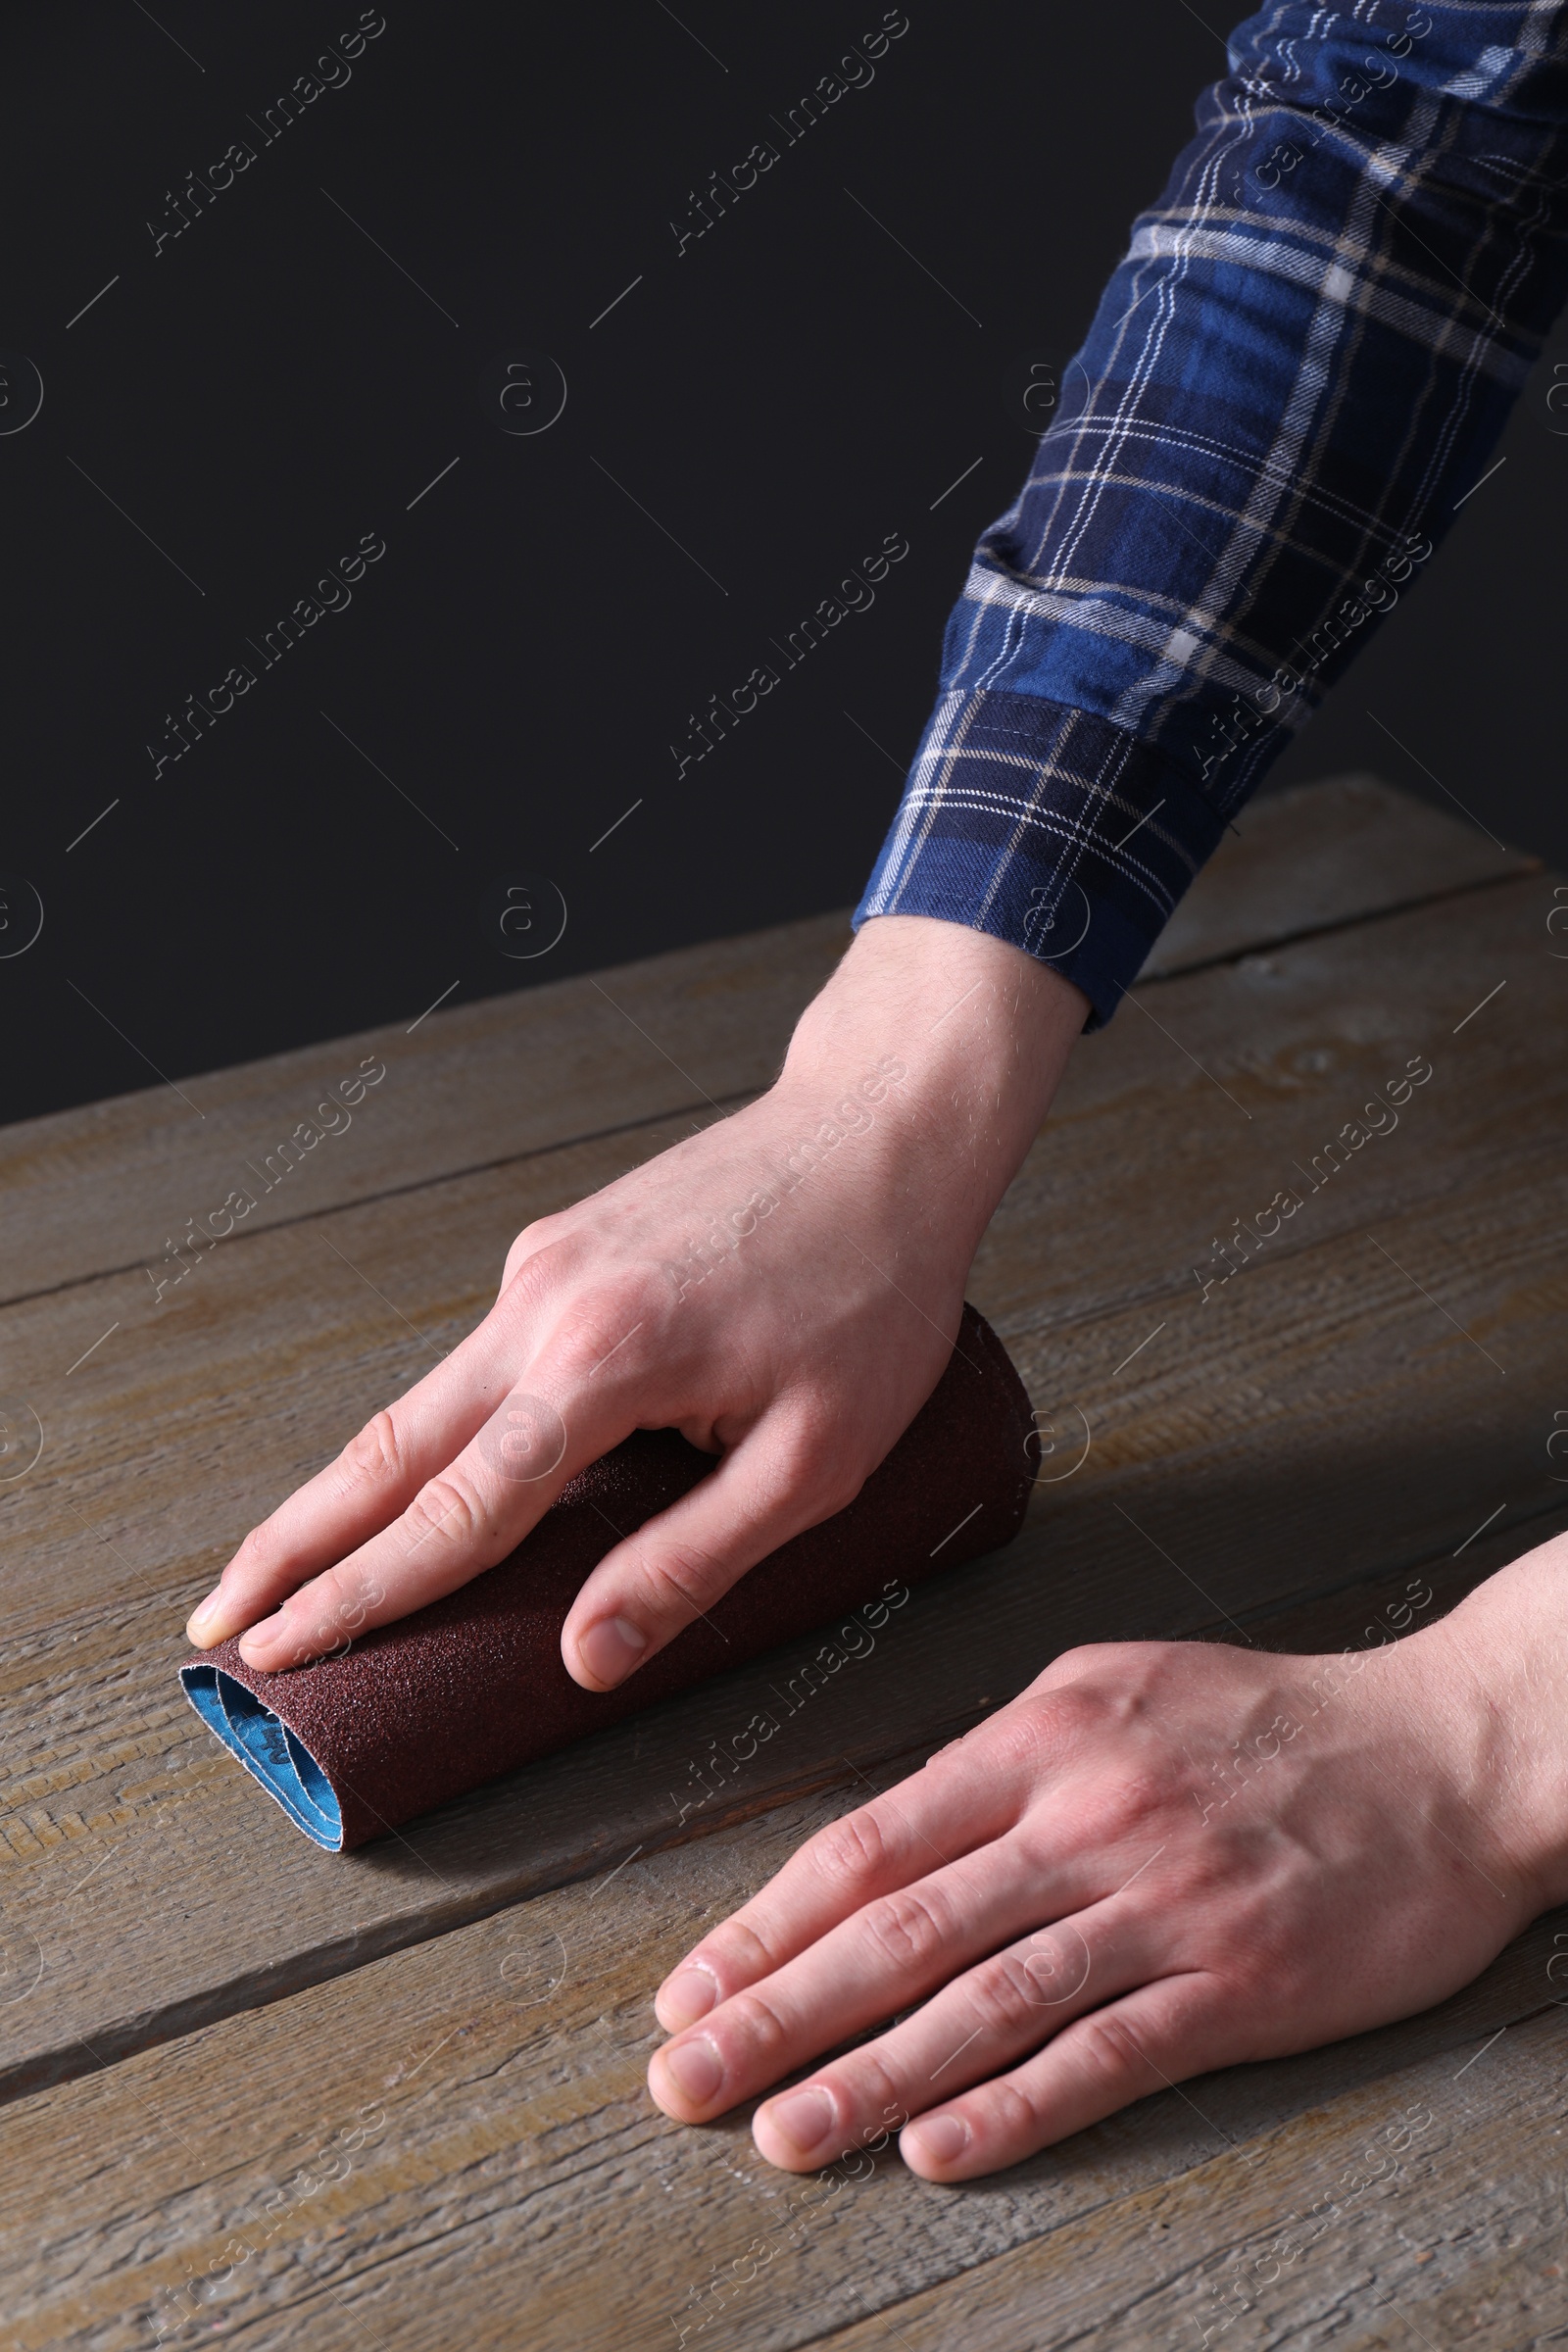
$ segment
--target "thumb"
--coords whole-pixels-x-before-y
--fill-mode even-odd
[[[726,1593],[750,1568],[796,1535],[832,1516],[856,1497],[867,1472],[850,1464],[839,1432],[806,1425],[780,1411],[764,1417],[691,1493],[615,1545],[587,1578],[562,1629],[562,1654],[567,1670],[582,1687],[600,1691],[615,1687]]]

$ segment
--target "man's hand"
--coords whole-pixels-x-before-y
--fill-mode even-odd
[[[759,2107],[753,2127],[758,2149],[776,2166],[811,2170],[901,2131],[904,2160],[925,2179],[958,2182],[1009,2165],[1149,2093],[1208,2069],[1298,2051],[1413,2013],[1467,1984],[1531,1918],[1568,1894],[1568,1537],[1494,1577],[1447,1619],[1387,1649],[1308,1659],[1194,1643],[1121,1643],[1068,1651],[1012,1702],[906,1781],[812,1838],[758,1895],[698,1944],[659,1992],[656,2014],[674,2037],[651,2061],[650,2087],[664,2112],[686,2123],[714,2118],[869,2027],[914,2012]]]
[[[722,1461],[688,1496],[619,1542],[585,1583],[562,1635],[565,1666],[588,1689],[611,1689],[717,1599],[757,1560],[851,1500],[936,1386],[957,1331],[966,1274],[981,1233],[1034,1136],[1087,1008],[1078,990],[1011,946],[954,924],[887,916],[868,923],[798,1028],[780,1079],[766,1095],[581,1202],[527,1228],[511,1248],[497,1302],[475,1331],[248,1537],[186,1630],[202,1647],[249,1627],[243,1656],[268,1670],[300,1663],[446,1593],[511,1553],[573,1475],[639,1427],[673,1427]]]

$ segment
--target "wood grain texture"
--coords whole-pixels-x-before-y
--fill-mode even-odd
[[[37,1402],[45,1453],[3,1492],[10,1636],[0,1675],[0,2227],[7,2345],[115,2347],[239,2332],[252,2345],[1195,2345],[1521,2346],[1560,2332],[1565,2301],[1559,1918],[1541,1922],[1455,2001],[1383,2033],[1165,2093],[992,2182],[936,2190],[885,2156],[862,2181],[795,2183],[760,2163],[743,2114],[698,2133],[667,2125],[642,2091],[658,1975],[817,1824],[914,1764],[1076,1641],[1171,1632],[1300,1649],[1373,1646],[1415,1590],[1419,1623],[1568,1518],[1544,1445],[1558,1423],[1568,1281],[1564,969],[1549,954],[1550,878],[1374,786],[1352,780],[1258,806],[1207,873],[1157,977],[1084,1053],[982,1249],[970,1292],[1005,1335],[1048,1426],[1047,1478],[1017,1545],[910,1596],[865,1655],[808,1688],[808,1641],[583,1743],[344,1861],[310,1848],[200,1727],[175,1690],[179,1619],[245,1528],[483,1313],[511,1236],[767,1080],[795,1014],[844,942],[837,917],[600,977],[623,1011],[579,981],[349,1042],[388,1062],[384,1088],[156,1304],[141,1234],[212,1203],[172,1196],[287,1130],[346,1050],[335,1045],[196,1083],[183,1140],[152,1095],[9,1132],[26,1266],[0,1317],[4,1387]],[[1412,1056],[1432,1065],[1385,1133],[1326,1151]],[[760,1708],[779,1728],[745,1764],[730,1743]]]
[[[771,1083],[797,1016],[850,942],[847,914],[829,914],[466,1005],[458,1004],[358,1034],[181,1081],[182,1094],[162,1086],[0,1129],[0,1298],[25,1297],[127,1267],[139,1292],[193,1217],[203,1227],[237,1187],[256,1197],[235,1232],[257,1230],[658,1117],[680,1118]],[[349,1109],[349,1123],[316,1115],[324,1096],[368,1060],[384,1064],[387,1075]],[[340,1128],[293,1157],[280,1148],[307,1121]]]
[[[1228,2352],[1314,2351],[1403,2352],[1420,2345],[1476,2352],[1528,2352],[1562,2341],[1568,2307],[1568,2149],[1560,2080],[1568,2042],[1557,1993],[1544,1973],[1554,1953],[1536,1943],[1535,2009],[1499,2029],[1478,2019],[1473,2047],[1454,2046],[1282,2123],[1263,2139],[1131,2195],[834,2336],[845,2352],[871,2352],[894,2332],[915,2351],[956,2343],[982,2343],[989,2352],[1053,2352],[1090,2337],[1101,2352],[1141,2352],[1150,2345],[1225,2345]]]
[[[796,1803],[676,1852],[635,1861],[611,1884],[566,1888],[10,2108],[0,2120],[0,2243],[6,2256],[8,2345],[112,2351],[156,2339],[191,2344],[220,2330],[255,2346],[374,2344],[386,2352],[442,2345],[639,2348],[689,2343],[767,2348],[896,2335],[913,2347],[1063,2345],[1103,2325],[1116,2344],[1195,2343],[1231,2296],[1233,2251],[1251,2264],[1290,2229],[1321,2230],[1246,2316],[1271,2331],[1230,2339],[1273,2343],[1317,2315],[1367,2317],[1382,2297],[1493,2282],[1510,2231],[1562,2230],[1561,2023],[1546,1970],[1563,1939],[1563,1914],[1541,1921],[1466,1991],[1420,2018],[1292,2060],[1234,2069],[1151,2099],[999,2178],[955,2192],[917,2181],[890,2151],[869,2165],[801,2180],[772,2173],[751,2147],[748,2109],[697,2132],[670,2125],[647,2100],[642,2072],[657,2040],[649,1988],[712,1917],[749,1893],[845,1797]],[[1352,2166],[1427,2114],[1373,2191],[1350,2193]]]
[[[1353,773],[1264,796],[1247,808],[1158,939],[1140,975],[1145,981],[1539,869],[1539,860],[1502,847],[1480,829],[1397,791],[1371,774]]]
[[[97,2064],[694,1830],[948,1733],[1075,1640],[1219,1627],[1261,1607],[1453,1550],[1501,1505],[1517,1549],[1559,1496],[1544,1450],[1559,1397],[1568,1179],[1555,1149],[1563,1099],[1561,970],[1545,950],[1546,884],[1523,880],[1446,904],[1164,985],[1160,1025],[1123,1020],[1096,1045],[988,1236],[971,1288],[1012,1347],[1055,1446],[1027,1535],[1007,1552],[914,1597],[871,1656],[794,1711],[778,1703],[812,1645],[720,1683],[471,1797],[348,1863],[313,1850],[196,1725],[173,1686],[182,1615],[248,1526],[481,1312],[511,1233],[660,1144],[656,1129],[580,1145],[253,1237],[215,1252],[158,1308],[63,1375],[110,1321],[108,1281],[5,1309],[0,1332],[16,1383],[44,1400],[45,1457],[9,1494],[11,1642],[0,1669],[0,1898],[21,1953],[42,1956],[38,1989],[0,2008],[0,2083],[12,2092]],[[1427,1044],[1435,1072],[1389,1134],[1366,1143],[1248,1263],[1204,1299],[1190,1263],[1230,1213],[1250,1216],[1390,1071]],[[745,1775],[723,1753],[759,1706],[780,1717],[780,1733]]]
[[[150,1296],[147,1268],[165,1269],[167,1245],[206,1226],[235,1191],[256,1200],[233,1230],[241,1235],[647,1120],[683,1120],[769,1083],[798,1015],[849,943],[848,914],[834,913],[428,1014],[278,1055],[0,1129],[0,1301],[126,1268],[125,1298]],[[1306,932],[1536,869],[1535,865],[1373,779],[1350,777],[1261,802],[1195,883],[1146,970],[1154,977]],[[324,1095],[368,1060],[384,1064],[387,1075],[347,1112],[316,1117]],[[338,1128],[286,1166],[285,1142],[311,1121]]]

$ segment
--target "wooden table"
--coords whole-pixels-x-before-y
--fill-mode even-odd
[[[819,1823],[895,1778],[1082,1640],[1176,1634],[1308,1648],[1374,1643],[1404,1614],[1417,1624],[1568,1520],[1568,1413],[1565,1113],[1568,900],[1534,863],[1367,779],[1343,779],[1254,806],[1205,875],[1112,1029],[1083,1047],[1043,1137],[996,1217],[971,1280],[1055,1434],[1055,1469],[1014,1546],[917,1592],[881,1641],[740,1770],[713,1761],[795,1653],[743,1669],[343,1859],[311,1847],[198,1724],[175,1685],[183,1617],[244,1531],[482,1314],[513,1233],[761,1088],[847,931],[833,916],[434,1014],[376,1032],[1,1131],[0,1387],[38,1416],[9,1418],[0,1873],[3,2344],[114,2348],[230,2334],[249,2347],[863,2346],[1274,2345],[1522,2347],[1568,2324],[1562,2022],[1568,1921],[1543,1919],[1458,1998],[1393,2030],[1170,2090],[997,2180],[944,2190],[883,2157],[864,2179],[781,2177],[755,2156],[744,2112],[700,2132],[668,2124],[643,2090],[657,1977]],[[1308,1191],[1315,1155],[1413,1055],[1433,1065],[1398,1123]],[[352,1118],[260,1194],[270,1154],[364,1058],[386,1067]],[[1290,1186],[1306,1204],[1238,1276],[1203,1298],[1213,1246]],[[248,1183],[259,1208],[176,1282],[167,1249]]]

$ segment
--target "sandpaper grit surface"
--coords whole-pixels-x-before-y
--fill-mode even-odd
[[[932,1396],[849,1507],[774,1551],[614,1692],[591,1693],[570,1680],[560,1655],[561,1628],[587,1575],[619,1539],[690,1491],[715,1464],[673,1431],[639,1431],[577,1476],[510,1557],[425,1609],[357,1639],[345,1652],[282,1674],[248,1667],[234,1638],[181,1666],[181,1681],[196,1710],[308,1836],[329,1850],[347,1850],[487,1781],[800,1634],[878,1593],[890,1580],[911,1584],[1006,1544],[1021,1524],[1039,1459],[1032,1409],[1004,1348],[975,1309],[967,1305],[954,1353]]]

